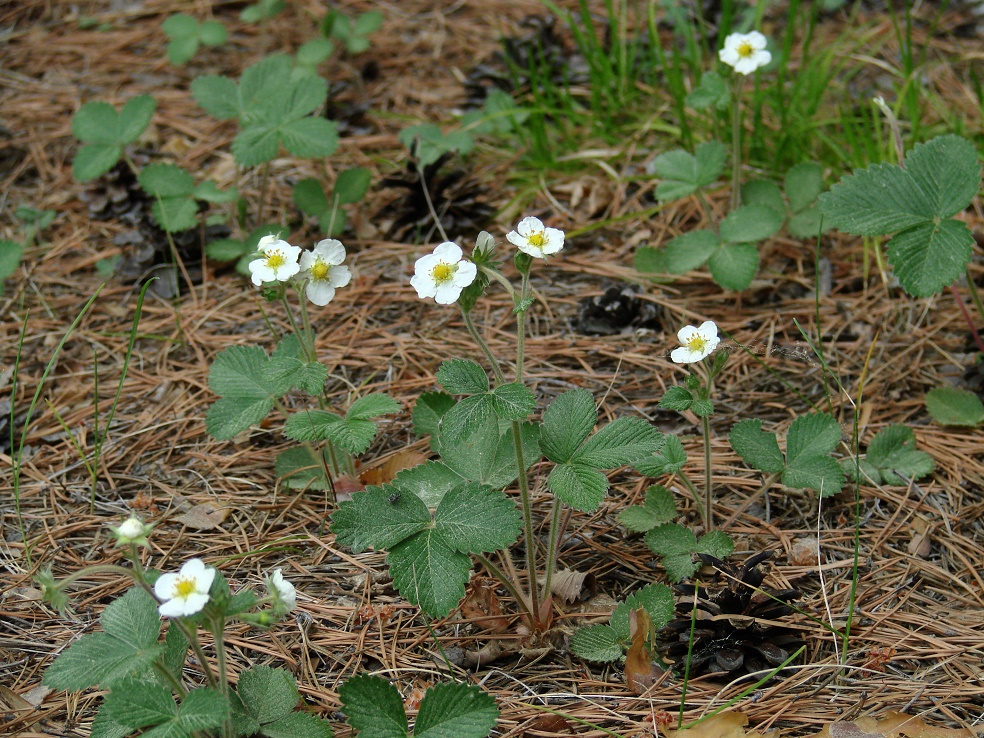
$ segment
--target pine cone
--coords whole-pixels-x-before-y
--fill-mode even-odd
[[[777,590],[760,586],[766,576],[757,566],[775,553],[766,551],[752,556],[740,568],[711,556],[701,554],[702,561],[727,575],[723,588],[711,589],[695,585],[678,585],[674,588],[682,596],[676,607],[676,617],[661,630],[657,637],[657,652],[669,663],[683,672],[689,650],[691,654],[689,676],[693,677],[706,673],[723,673],[734,676],[768,669],[782,663],[802,642],[795,629],[782,625],[779,620],[794,611],[786,604],[799,598],[800,592],[795,589]],[[696,602],[696,621],[693,634],[694,642],[690,650],[690,640],[695,598]]]

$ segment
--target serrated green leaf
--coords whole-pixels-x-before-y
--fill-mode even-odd
[[[957,135],[943,135],[922,144],[918,144],[907,153],[905,173],[911,178],[928,203],[933,215],[939,218],[949,218],[962,211],[968,206],[979,191],[981,168],[977,150],[973,143]]]
[[[196,102],[211,115],[219,120],[235,118],[241,113],[240,102],[237,86],[235,82],[227,77],[215,75],[208,75],[195,78],[191,84],[192,95]]]
[[[493,408],[494,402],[490,394],[480,394],[464,398],[447,410],[441,418],[439,426],[439,433],[441,441],[442,453],[444,448],[449,448],[463,443],[483,426],[496,427],[495,417]]]
[[[700,567],[702,565],[693,559],[692,555],[686,554],[671,554],[663,557],[661,561],[669,581],[675,583],[693,577]]]
[[[230,440],[239,433],[260,422],[266,417],[273,408],[274,399],[269,397],[228,396],[220,398],[207,409],[206,416],[206,431],[216,440]]]
[[[530,389],[520,382],[514,382],[497,386],[491,394],[492,400],[492,409],[498,417],[507,420],[523,420],[535,409],[536,403],[535,395]]]
[[[832,452],[837,446],[841,439],[841,430],[839,425],[833,417],[825,413],[810,413],[798,417],[791,424],[787,432],[787,448],[786,455],[788,464],[802,456],[826,455]]]
[[[818,207],[814,205],[806,208],[805,210],[792,216],[787,223],[787,228],[790,234],[795,237],[804,239],[817,237],[828,230],[828,226],[823,220],[822,214]]]
[[[120,130],[119,115],[113,106],[103,101],[91,101],[82,106],[73,117],[71,126],[73,135],[82,142],[93,144],[112,145],[122,144],[120,137]]]
[[[634,417],[619,418],[604,426],[586,440],[573,456],[572,461],[599,469],[614,469],[628,464],[639,458],[652,454],[660,445],[661,436],[656,428],[642,418]]]
[[[337,148],[339,140],[336,123],[322,118],[307,117],[296,120],[288,121],[282,125],[280,132],[285,148],[295,156],[303,158],[316,158],[327,157],[333,154]]]
[[[339,173],[333,189],[333,196],[338,199],[339,204],[353,204],[362,200],[368,190],[371,180],[371,172],[365,168],[358,167],[345,170]]]
[[[728,534],[719,530],[714,530],[707,533],[700,538],[697,544],[696,552],[702,554],[710,555],[723,560],[732,554],[734,550],[734,543]]]
[[[154,662],[165,648],[157,642],[160,630],[160,621],[156,601],[142,589],[134,588],[107,606],[100,618],[104,631],[84,635],[58,656],[44,674],[43,683],[54,689],[80,690],[96,685],[107,688],[128,677],[141,674]]]
[[[406,738],[408,727],[402,698],[396,686],[384,678],[361,674],[346,681],[339,690],[343,711],[348,718],[348,722],[366,738]]]
[[[723,78],[715,72],[711,71],[703,74],[699,85],[685,97],[685,104],[696,110],[703,110],[713,106],[720,111],[726,109],[730,100],[730,92]]]
[[[276,157],[279,150],[280,134],[277,130],[266,127],[249,127],[242,130],[235,138],[232,145],[232,150],[237,163],[244,167],[252,167],[272,160]]]
[[[401,594],[432,617],[445,617],[456,607],[465,594],[465,586],[471,574],[471,558],[454,550],[442,533],[432,528],[424,530],[392,547],[387,559],[394,585]]]
[[[667,243],[663,250],[664,266],[667,272],[679,274],[701,267],[720,245],[718,235],[709,230],[695,230],[672,239]]]
[[[614,609],[609,624],[615,631],[621,642],[627,642],[630,636],[629,612],[643,607],[649,615],[655,629],[660,629],[674,618],[674,599],[673,592],[663,583],[652,583],[630,595]]]
[[[567,391],[558,396],[544,411],[540,436],[540,447],[543,454],[550,460],[556,463],[567,462],[573,457],[578,448],[590,434],[597,420],[597,411],[591,394],[585,389],[577,389]]]
[[[107,713],[104,702],[99,708],[95,718],[93,721],[89,738],[126,738],[132,735],[137,730],[136,726],[123,725],[107,717]]]
[[[230,714],[229,702],[221,693],[212,689],[196,689],[186,695],[179,706],[177,714],[169,721],[142,734],[141,738],[190,738],[194,733],[219,727]]]
[[[383,393],[372,393],[354,401],[346,414],[346,418],[350,420],[370,420],[385,415],[400,412],[401,404],[391,397]]]
[[[214,20],[205,20],[200,26],[198,35],[202,43],[211,47],[218,46],[226,42],[227,38],[227,29],[221,22]]]
[[[759,261],[759,253],[757,247],[753,244],[731,244],[721,247],[709,258],[708,265],[712,276],[715,282],[726,289],[741,291],[749,287],[758,269]]]
[[[727,244],[757,242],[768,238],[776,233],[780,229],[785,218],[770,207],[762,205],[744,205],[732,211],[720,222],[720,235],[721,241]]]
[[[313,714],[304,712],[293,712],[274,722],[263,726],[262,735],[268,738],[332,738],[333,734],[330,724],[326,721]]]
[[[490,422],[478,427],[474,432],[452,444],[442,444],[440,451],[445,464],[466,479],[480,482],[490,487],[501,489],[514,481],[519,476],[514,441],[511,426],[501,432],[495,423]],[[524,422],[520,427],[525,469],[540,460],[538,443],[539,426]]]
[[[936,467],[931,455],[916,449],[916,440],[913,431],[904,425],[893,425],[880,430],[867,448],[866,461],[877,469],[884,483],[898,485],[907,483],[896,472],[903,474],[907,478],[915,480],[932,473]]]
[[[224,262],[235,260],[251,252],[244,242],[232,239],[221,239],[207,244],[205,248],[206,256],[211,259]]]
[[[194,200],[187,198],[169,198],[153,202],[152,213],[157,224],[164,230],[171,233],[192,229],[198,225],[198,207]]]
[[[632,465],[635,470],[647,477],[656,477],[666,474],[674,474],[680,471],[687,462],[687,455],[678,437],[674,435],[664,435],[664,445],[651,456],[633,461]]]
[[[241,736],[252,736],[258,733],[261,727],[258,721],[250,715],[245,706],[235,691],[229,692],[230,712],[230,719],[233,731],[233,735],[238,738]]]
[[[344,418],[328,411],[307,409],[291,414],[285,424],[284,433],[289,439],[305,442],[320,441],[328,439],[331,434],[330,427],[344,422]]]
[[[178,713],[178,709],[170,690],[162,685],[134,679],[127,679],[118,682],[107,697],[104,705],[107,718],[119,724],[140,728],[159,724],[173,719]]]
[[[306,42],[299,47],[296,53],[296,59],[298,64],[305,66],[313,67],[318,65],[325,61],[331,54],[334,49],[334,44],[327,39],[319,37]]]
[[[210,180],[205,180],[196,185],[192,194],[196,200],[201,200],[212,203],[230,203],[235,201],[238,197],[238,190],[234,187],[224,191],[219,189],[216,183]]]
[[[752,180],[743,184],[741,188],[741,200],[744,205],[752,205],[768,207],[782,217],[785,218],[787,211],[786,203],[783,197],[782,192],[777,184],[768,180]]]
[[[114,167],[123,153],[122,146],[118,144],[102,144],[90,143],[82,146],[76,153],[73,163],[73,178],[79,182],[85,182],[96,178],[106,173]]]
[[[654,273],[665,274],[670,272],[668,267],[664,250],[646,246],[637,249],[634,256],[634,268],[641,273]]]
[[[910,177],[895,164],[879,163],[844,177],[819,197],[818,203],[825,220],[833,227],[853,235],[870,236],[892,233],[925,223],[933,219],[932,207]]]
[[[845,458],[840,461],[840,465],[848,482],[852,483],[869,484],[873,484],[877,485],[882,483],[881,472],[869,462],[864,458],[860,458],[856,466],[854,458]]]
[[[417,399],[412,412],[412,423],[414,431],[418,436],[431,435],[430,444],[432,450],[436,451],[438,447],[438,438],[440,419],[456,402],[449,394],[441,392],[422,393]]]
[[[331,208],[319,179],[309,178],[297,182],[294,186],[292,192],[294,202],[301,211],[310,216],[319,217]]]
[[[645,501],[644,505],[633,505],[626,508],[619,514],[619,520],[625,527],[634,532],[645,532],[657,526],[668,522],[676,516],[676,507],[674,498],[672,493],[661,485],[651,485],[646,491]]]
[[[553,468],[547,480],[549,490],[567,504],[583,512],[591,512],[598,508],[609,486],[606,476],[592,467],[578,463],[559,463]]]
[[[937,294],[963,274],[970,259],[975,241],[973,235],[964,223],[952,220],[945,220],[937,224],[925,223],[912,227],[894,236],[887,245],[888,261],[906,292],[915,297],[925,297]]]
[[[404,493],[417,495],[429,509],[437,508],[443,498],[451,489],[464,483],[467,479],[453,470],[445,464],[438,461],[428,461],[413,468],[401,470],[392,480],[391,485]]]
[[[679,386],[673,386],[668,389],[659,402],[659,407],[665,409],[673,410],[681,412],[688,410],[693,405],[694,399],[693,394],[687,388]]]
[[[181,66],[195,56],[199,46],[199,40],[197,35],[173,37],[166,46],[166,54],[170,63],[176,66]]]
[[[474,361],[459,359],[451,359],[442,362],[436,374],[437,381],[449,394],[462,394],[469,395],[480,394],[488,392],[490,387],[489,381],[484,369]]]
[[[792,213],[798,213],[817,200],[822,190],[822,184],[823,168],[815,162],[804,162],[794,166],[788,170],[784,179],[784,188]]]
[[[138,139],[143,133],[149,124],[156,109],[156,101],[149,95],[143,93],[128,100],[121,110],[119,118],[119,144],[128,144]]]
[[[312,396],[320,396],[323,392],[328,373],[327,367],[317,361],[307,362],[300,354],[286,355],[279,350],[285,342],[292,339],[296,342],[296,336],[291,335],[284,338],[268,361],[264,371],[268,390],[272,396],[280,396],[294,389],[299,389]]]
[[[727,156],[727,148],[719,142],[711,141],[700,144],[692,155],[683,150],[674,150],[660,155],[653,160],[650,170],[663,180],[656,188],[656,197],[663,201],[676,199],[691,194],[699,188],[713,183],[722,172]]]
[[[380,487],[367,487],[365,491],[353,493],[351,500],[340,503],[339,508],[331,516],[332,524],[331,529],[336,535],[337,544],[351,548],[356,554],[368,549],[383,550],[390,549],[402,541],[431,526],[432,522],[430,513],[422,500],[414,495],[403,494],[401,490],[391,485],[384,485]]]
[[[331,488],[331,484],[325,472],[325,468],[330,468],[330,462],[327,457],[328,449],[322,451],[323,457],[321,461],[304,446],[299,445],[288,449],[277,456],[275,463],[275,474],[291,489],[327,490]]]
[[[495,725],[499,713],[492,696],[473,685],[450,683],[440,683],[428,689],[421,703],[415,724],[414,734],[415,738],[486,738]]]
[[[821,497],[827,497],[838,493],[844,485],[844,473],[837,461],[830,456],[822,455],[804,455],[788,462],[786,470],[782,474],[781,481],[785,486],[793,488],[808,488],[821,492]]]
[[[250,714],[261,724],[270,723],[290,714],[300,699],[295,678],[284,668],[274,668],[264,665],[256,665],[240,673],[237,688],[237,693]]]
[[[970,391],[948,387],[939,387],[931,390],[927,394],[925,399],[927,410],[932,418],[938,423],[945,425],[972,427],[976,426],[984,422],[984,405],[979,397]]]
[[[708,417],[712,415],[714,408],[712,400],[706,399],[696,398],[691,406],[690,410],[698,417]]]
[[[575,655],[586,660],[597,662],[609,662],[621,658],[624,650],[618,634],[610,625],[598,624],[577,629],[570,638],[570,648]]]
[[[522,523],[521,516],[514,502],[502,492],[473,482],[452,488],[443,498],[435,514],[434,524],[454,550],[464,553],[486,553],[508,547],[518,539]]]
[[[238,90],[243,125],[249,124],[254,114],[267,111],[282,115],[291,89],[290,81],[291,63],[290,57],[284,54],[273,54],[265,57],[245,69],[240,79]],[[273,106],[280,109],[272,112]]]
[[[314,112],[320,106],[324,103],[327,95],[327,88],[323,79],[316,76],[308,76],[292,82],[289,86],[289,95],[287,107],[283,112],[286,120],[295,120]]]
[[[677,524],[668,523],[652,529],[645,535],[645,542],[652,551],[659,556],[690,555],[697,551],[697,539],[694,533],[689,529]]]
[[[188,641],[172,619],[169,623],[164,643],[164,650],[162,656],[163,665],[179,682],[182,677],[184,664],[189,646]]]
[[[779,447],[776,434],[762,431],[762,421],[757,419],[748,419],[737,422],[733,427],[728,437],[730,444],[735,451],[749,466],[767,473],[774,473],[781,472],[785,466],[785,461]]]

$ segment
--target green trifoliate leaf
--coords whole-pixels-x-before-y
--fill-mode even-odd
[[[362,200],[368,190],[371,180],[371,172],[367,169],[359,167],[345,170],[339,173],[333,189],[333,196],[338,199],[339,204],[353,204]]]
[[[127,677],[144,673],[165,648],[157,642],[160,630],[160,618],[155,600],[142,589],[134,588],[107,606],[100,618],[104,631],[84,635],[60,655],[44,674],[43,683],[51,688],[77,691],[97,685],[107,689]]]
[[[473,482],[453,488],[445,495],[437,509],[434,521],[435,527],[455,550],[464,553],[485,553],[508,547],[517,540],[521,527],[521,516],[513,501],[502,492]]]
[[[312,68],[317,66],[326,60],[334,50],[334,44],[327,39],[319,37],[306,42],[299,47],[296,53],[296,60],[299,65]]]
[[[612,469],[629,464],[635,460],[653,453],[660,446],[660,433],[650,424],[641,418],[633,417],[619,418],[604,426],[591,436],[584,443],[575,453],[572,461],[600,469]]]
[[[708,417],[712,415],[714,410],[712,400],[697,398],[694,401],[690,409],[697,417]]]
[[[277,130],[266,127],[252,127],[242,130],[235,138],[232,145],[232,151],[237,162],[244,167],[251,167],[270,161],[275,158],[279,150],[280,135]]]
[[[626,508],[619,514],[619,522],[632,532],[645,532],[657,526],[671,521],[676,515],[675,501],[671,492],[661,485],[651,485],[646,491],[645,501],[644,505],[633,505]]]
[[[206,180],[196,185],[192,196],[197,200],[201,200],[212,203],[230,203],[235,201],[239,197],[238,190],[234,187],[224,191],[219,189],[216,183],[210,180]]]
[[[752,180],[743,184],[741,188],[741,200],[744,205],[748,206],[752,205],[768,207],[784,219],[788,210],[781,190],[777,184],[768,180]]]
[[[583,442],[587,438],[597,421],[597,413],[593,398],[587,390],[577,389],[562,393],[548,406],[544,413],[540,436],[540,446],[543,453],[548,459],[556,463],[569,461]]]
[[[984,406],[978,396],[969,391],[956,388],[944,387],[932,389],[926,396],[926,404],[928,412],[936,422],[945,425],[972,427],[976,426],[984,422]]]
[[[775,234],[782,225],[785,218],[770,207],[762,205],[744,205],[729,213],[722,221],[720,225],[720,237],[722,242],[729,244],[761,241]]]
[[[919,224],[896,235],[888,244],[888,261],[899,280],[908,293],[916,297],[925,297],[936,294],[962,275],[971,256],[974,239],[973,235],[964,223],[953,220],[945,220],[937,224],[931,223]]]
[[[199,37],[202,43],[208,46],[218,46],[226,42],[228,34],[226,28],[221,22],[213,20],[207,20],[201,23],[199,30]]]
[[[654,553],[662,557],[662,563],[671,582],[675,582],[691,577],[696,572],[700,565],[693,560],[693,556],[697,549],[697,540],[695,535],[692,531],[677,524],[666,524],[652,529],[646,534],[645,542]]]
[[[515,444],[511,427],[501,430],[493,423],[486,423],[464,438],[455,442],[442,445],[440,450],[444,463],[464,478],[495,488],[502,488],[513,482],[518,476]],[[540,427],[529,423],[523,423],[520,428],[522,443],[524,465],[527,469],[541,458],[537,441]]]
[[[284,434],[289,438],[300,441],[308,441],[329,440],[344,450],[354,455],[362,454],[376,437],[377,425],[370,420],[342,418],[328,411],[314,410],[306,410],[295,413],[288,418],[284,428]]]
[[[347,546],[357,553],[369,549],[391,549],[397,544],[430,526],[432,522],[430,514],[422,500],[414,495],[404,493],[398,488],[388,484],[381,487],[367,487],[366,491],[354,493],[351,500],[340,503],[338,510],[331,515],[332,524],[331,529],[336,535],[338,544]]]
[[[684,387],[678,386],[674,386],[669,388],[660,400],[659,407],[666,409],[682,412],[688,410],[693,404],[695,399],[691,391]]]
[[[152,205],[152,213],[157,224],[164,230],[171,233],[192,229],[198,224],[198,207],[194,200],[190,198],[181,197],[158,200]]]
[[[161,27],[165,34],[170,38],[185,36],[197,35],[199,26],[198,21],[192,16],[182,13],[178,13],[169,17],[163,22]]]
[[[364,736],[371,738],[406,738],[408,733],[408,725],[401,696],[396,686],[384,678],[361,674],[346,681],[339,690],[343,710],[350,724]]]
[[[467,481],[465,477],[459,474],[443,463],[436,461],[428,461],[415,467],[400,471],[392,480],[391,485],[407,494],[413,494],[420,498],[429,509],[437,508],[444,496],[453,488]]]
[[[208,75],[195,78],[191,84],[192,95],[197,103],[211,115],[220,121],[237,117],[240,112],[240,100],[236,82],[226,77],[215,75]]]
[[[718,530],[714,530],[709,532],[701,537],[697,544],[696,552],[700,554],[705,554],[713,556],[719,559],[725,559],[733,553],[734,549],[734,544],[731,538],[725,532]]]
[[[735,451],[749,466],[767,473],[781,472],[785,467],[785,461],[779,448],[776,434],[762,431],[762,421],[755,419],[747,419],[738,422],[732,429],[728,436],[730,444]]]
[[[329,202],[319,179],[309,178],[297,182],[292,189],[293,200],[301,211],[310,216],[319,217],[330,210]]]
[[[437,452],[440,418],[457,403],[449,394],[441,392],[422,393],[416,401],[412,413],[412,421],[414,432],[419,436],[429,435],[431,449]]]
[[[92,101],[82,106],[73,117],[71,126],[73,135],[82,142],[93,144],[114,145],[121,144],[120,133],[119,115],[113,106],[103,101]]]
[[[281,340],[267,364],[265,375],[271,394],[279,397],[293,389],[300,389],[310,395],[319,397],[323,391],[328,373],[327,367],[316,361],[308,362],[305,358],[298,336],[291,334]]]
[[[663,435],[664,445],[651,456],[633,461],[632,465],[635,470],[647,477],[656,477],[666,474],[674,474],[680,471],[687,462],[687,455],[678,437],[674,435]]]
[[[685,101],[688,106],[696,110],[702,110],[713,107],[719,110],[725,110],[730,100],[730,93],[727,85],[722,77],[715,72],[707,72],[702,75],[700,83],[692,92],[687,95]]]
[[[547,481],[550,491],[567,504],[583,512],[592,512],[599,506],[609,486],[606,476],[592,467],[584,464],[576,463],[559,463],[552,470]]]
[[[663,252],[665,270],[671,273],[680,274],[701,267],[720,245],[720,241],[716,233],[710,230],[696,230],[672,239],[666,245]]]
[[[841,428],[835,419],[826,413],[811,413],[797,418],[791,424],[787,433],[787,461],[791,462],[802,456],[823,455],[831,453],[837,446],[841,439]]]
[[[144,94],[136,96],[127,101],[120,113],[118,139],[119,143],[126,145],[135,141],[141,136],[150,123],[156,108],[156,101],[149,95]]]
[[[898,485],[907,483],[896,472],[900,473],[909,479],[915,480],[932,473],[936,467],[931,455],[916,449],[916,440],[913,431],[904,425],[892,425],[878,432],[868,447],[866,461],[880,472],[881,479],[887,484]]]
[[[216,690],[203,688],[191,691],[181,702],[176,715],[170,720],[142,734],[142,738],[189,738],[197,733],[219,727],[230,714],[229,701]]]
[[[89,181],[103,175],[115,166],[123,152],[121,144],[86,144],[79,149],[73,161],[73,176],[76,181],[81,182]]]
[[[401,404],[391,397],[383,393],[372,393],[354,401],[346,414],[346,420],[370,420],[385,415],[400,412]]]
[[[12,241],[4,239],[0,239],[0,282],[10,276],[15,272],[21,261],[24,249],[22,245]]]
[[[822,497],[827,497],[835,494],[840,491],[844,483],[844,473],[839,463],[830,456],[804,456],[789,462],[781,478],[783,484],[788,487],[813,489],[820,492]]]
[[[535,409],[536,401],[533,392],[520,382],[514,382],[501,385],[495,388],[491,395],[493,400],[492,409],[498,417],[507,420],[523,420]]]
[[[208,243],[205,248],[206,256],[210,259],[222,262],[237,260],[244,256],[252,253],[252,249],[246,246],[244,242],[233,239],[221,239]]]
[[[138,729],[134,726],[123,725],[107,717],[107,713],[104,702],[100,707],[92,724],[91,732],[89,738],[127,738],[133,734]]]
[[[615,629],[608,625],[597,624],[577,629],[572,635],[570,641],[570,648],[577,656],[586,660],[603,663],[613,661],[622,657],[624,650],[623,643]]]
[[[313,714],[304,712],[293,712],[272,723],[263,726],[261,733],[267,738],[332,738],[333,732],[329,723]]]
[[[823,168],[815,162],[806,162],[793,166],[787,173],[784,180],[784,188],[792,213],[799,213],[816,201],[822,190],[822,184]]]
[[[718,249],[710,258],[708,264],[712,277],[715,282],[726,289],[741,291],[749,287],[758,269],[759,261],[759,253],[755,244],[746,243],[742,244],[729,244]]]
[[[656,157],[650,167],[651,172],[662,180],[656,188],[656,196],[663,201],[674,200],[688,195],[700,188],[714,183],[723,170],[727,155],[727,148],[719,142],[712,141],[699,145],[693,155],[683,150],[670,151]]]
[[[634,256],[634,266],[637,271],[641,273],[656,273],[663,274],[670,273],[665,254],[665,250],[646,246],[638,248]]]
[[[489,381],[484,369],[474,361],[461,359],[452,359],[443,361],[437,372],[436,379],[448,393],[470,395],[480,394],[488,392],[490,388]]]
[[[446,683],[434,685],[428,689],[421,703],[415,725],[414,734],[415,738],[486,738],[495,725],[499,713],[492,696],[473,685]]]
[[[427,529],[392,547],[387,559],[394,585],[401,594],[432,617],[443,617],[449,614],[465,595],[465,586],[471,574],[471,560],[467,555],[455,551],[442,533],[434,529]]]
[[[289,120],[281,124],[279,132],[286,149],[295,156],[303,158],[315,158],[328,157],[336,151],[339,141],[336,122],[321,118],[307,117],[294,120]],[[320,77],[316,81],[321,84]]]
[[[790,234],[795,237],[804,239],[809,238],[816,238],[823,232],[828,231],[828,226],[823,220],[821,212],[818,207],[812,206],[792,216],[787,223],[787,228]]]
[[[883,480],[879,470],[863,458],[859,459],[856,464],[855,459],[849,458],[845,458],[840,461],[841,468],[844,473],[847,480],[852,483],[857,482],[863,484],[881,484]]]
[[[263,665],[257,665],[240,673],[237,688],[238,695],[252,717],[262,724],[270,723],[290,714],[300,699],[294,677],[284,668],[273,668]]]

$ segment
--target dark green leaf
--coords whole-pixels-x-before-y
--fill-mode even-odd
[[[625,417],[617,419],[601,428],[584,443],[574,454],[573,461],[600,469],[612,469],[629,464],[635,460],[653,453],[660,445],[660,434],[650,423],[639,417]]]
[[[712,276],[715,282],[726,289],[741,291],[749,287],[758,269],[759,261],[759,253],[757,248],[754,244],[746,243],[744,244],[730,244],[722,247],[711,256],[708,263]]]
[[[694,402],[694,398],[691,392],[684,387],[678,386],[671,386],[666,392],[660,400],[659,407],[666,409],[682,412],[688,410]]]
[[[475,362],[461,359],[451,359],[443,362],[438,369],[436,379],[448,393],[471,395],[489,392],[489,381],[484,369]]]
[[[121,145],[119,115],[113,106],[103,101],[91,101],[82,106],[74,115],[72,121],[72,133],[79,140],[89,144]]]
[[[114,167],[122,154],[122,146],[118,144],[93,144],[83,145],[77,152],[73,162],[73,176],[76,181],[85,182],[96,178],[107,172]]]
[[[178,714],[178,709],[170,690],[159,684],[133,679],[126,679],[117,683],[105,702],[106,717],[114,722],[136,728],[157,725],[173,719]]]
[[[316,158],[327,157],[333,154],[337,148],[339,140],[336,123],[322,118],[306,117],[284,123],[280,130],[285,148],[291,153],[298,157],[305,158]]]
[[[215,75],[209,75],[195,78],[191,84],[192,95],[197,103],[211,115],[220,120],[230,119],[238,116],[240,112],[239,94],[235,82],[226,77]]]
[[[676,515],[675,501],[672,493],[661,485],[651,485],[646,491],[645,501],[644,505],[633,505],[626,508],[619,514],[619,521],[628,529],[635,532],[645,532],[657,526],[671,521]]]
[[[333,196],[338,199],[339,204],[353,204],[362,200],[368,190],[371,180],[371,172],[367,169],[359,167],[345,170],[338,174],[333,191]]]
[[[975,241],[973,235],[964,223],[953,220],[945,220],[937,224],[923,223],[897,234],[888,244],[888,260],[905,291],[915,297],[927,297],[938,293],[963,274],[970,259]]]
[[[540,447],[543,454],[554,463],[568,462],[590,433],[597,421],[597,413],[592,396],[586,389],[568,390],[558,396],[547,408],[544,413],[540,436]]]
[[[464,398],[445,412],[440,421],[439,432],[443,455],[444,449],[459,445],[484,426],[490,426],[494,429],[495,425],[493,408],[494,404],[493,398],[487,394],[481,394]]]
[[[394,585],[401,594],[432,617],[444,617],[450,613],[465,595],[465,586],[471,574],[471,560],[467,555],[455,551],[442,534],[434,529],[427,529],[394,546],[387,557]]]
[[[283,668],[274,668],[264,665],[256,665],[240,673],[237,688],[238,695],[251,715],[261,724],[270,723],[289,714],[301,699],[293,675]]]
[[[679,438],[674,435],[664,435],[665,443],[654,455],[633,461],[632,465],[635,470],[647,477],[656,477],[666,474],[674,474],[681,470],[687,461],[686,453]]]
[[[735,424],[728,436],[731,446],[748,465],[763,472],[770,473],[781,472],[786,465],[779,447],[776,434],[762,431],[762,421],[757,419],[745,419]]]
[[[734,552],[734,544],[731,538],[725,532],[718,530],[714,530],[707,533],[700,538],[697,544],[697,553],[706,554],[724,560]]]
[[[794,166],[787,172],[784,182],[784,189],[793,213],[798,213],[802,211],[808,206],[816,201],[822,190],[822,182],[823,168],[815,162],[805,162]]]
[[[346,681],[339,690],[343,711],[348,718],[348,722],[366,738],[406,738],[408,726],[401,696],[395,685],[383,678],[361,674]]]
[[[485,738],[494,727],[499,714],[492,696],[473,685],[449,683],[441,683],[428,689],[420,706],[415,725],[414,738]]]
[[[420,498],[428,508],[437,508],[444,496],[453,488],[467,481],[465,477],[459,474],[443,463],[436,461],[428,461],[415,467],[400,471],[392,480],[391,485],[406,494],[413,494]]]
[[[609,486],[608,481],[604,474],[589,466],[577,463],[560,463],[551,471],[547,481],[550,491],[567,504],[583,512],[591,512],[597,509]]]
[[[345,417],[350,420],[370,420],[385,415],[400,412],[401,404],[391,397],[383,393],[371,393],[355,401],[350,407]]]
[[[782,225],[785,218],[770,207],[763,205],[744,205],[730,212],[722,221],[720,225],[720,238],[723,243],[744,243],[761,241],[775,234]]]
[[[893,425],[880,430],[867,448],[867,462],[879,471],[884,483],[898,485],[907,483],[896,472],[900,473],[910,479],[916,480],[933,472],[936,467],[931,455],[916,449],[916,440],[913,431],[904,425]]]
[[[753,180],[741,185],[741,200],[744,205],[752,205],[768,207],[784,219],[787,212],[786,202],[778,185],[768,180]]]
[[[412,422],[415,433],[419,436],[431,435],[430,441],[431,449],[435,451],[438,449],[437,437],[439,430],[440,419],[456,402],[452,396],[442,392],[422,393],[416,401],[412,413]]]
[[[701,267],[720,245],[719,237],[711,230],[695,230],[670,240],[664,248],[664,263],[666,271],[676,274],[680,274]]]
[[[332,524],[331,529],[336,535],[337,544],[351,548],[356,553],[369,549],[383,550],[392,548],[400,542],[432,525],[430,513],[422,500],[414,495],[404,493],[398,488],[388,484],[381,487],[367,487],[366,491],[353,493],[351,500],[340,503],[338,510],[331,515]]]
[[[518,381],[497,386],[492,393],[492,409],[498,417],[507,420],[523,420],[535,409],[536,401],[534,393],[527,387]]]
[[[514,502],[502,492],[473,482],[452,488],[442,499],[435,515],[435,528],[441,532],[454,550],[464,553],[486,553],[499,549],[507,548],[517,540],[521,527],[521,516]]]
[[[332,738],[333,734],[329,723],[313,714],[304,712],[293,712],[274,722],[263,726],[262,735],[268,738]]]
[[[138,139],[143,133],[149,124],[156,109],[156,101],[149,95],[137,95],[126,102],[119,116],[119,144],[128,144]]]
[[[570,638],[570,647],[574,654],[581,658],[591,661],[603,663],[613,661],[622,657],[624,649],[617,632],[610,625],[598,624],[577,629]]]
[[[326,468],[330,468],[330,463],[327,457],[328,449],[323,450],[324,459],[320,460],[304,446],[299,445],[288,449],[277,456],[275,463],[275,474],[291,489],[330,490],[330,482],[325,472]]]

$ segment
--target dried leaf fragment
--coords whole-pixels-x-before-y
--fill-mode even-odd
[[[954,729],[937,727],[929,725],[921,718],[898,712],[890,712],[880,719],[865,716],[853,721],[838,721],[824,726],[822,730],[814,734],[809,738],[976,738],[974,733],[967,729]]]
[[[230,507],[218,507],[210,503],[202,503],[192,507],[185,513],[175,518],[176,522],[197,530],[211,530],[220,527],[229,513]]]

